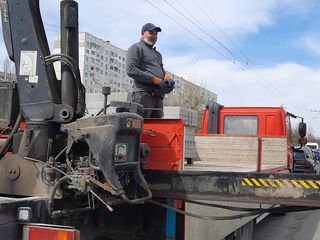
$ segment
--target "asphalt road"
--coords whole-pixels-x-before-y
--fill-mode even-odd
[[[320,210],[310,210],[312,211],[307,211],[295,213],[288,213],[284,216],[269,216],[263,220],[257,225],[255,226],[254,235],[254,240],[320,240]]]

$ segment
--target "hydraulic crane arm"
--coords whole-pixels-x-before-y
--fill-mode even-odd
[[[75,46],[70,50],[69,44],[62,46],[62,52],[69,56],[57,55],[51,56],[39,8],[39,0],[20,0],[12,1],[2,0],[1,5],[3,32],[8,54],[11,60],[15,62],[20,104],[20,109],[23,114],[26,121],[39,122],[69,122],[74,119],[74,115],[82,116],[84,109],[84,89],[80,81],[80,77],[78,69],[78,25],[77,4],[73,1],[61,1],[61,13],[63,16],[62,32],[61,37],[65,39],[68,33],[72,41],[69,41]],[[52,63],[55,61],[62,61],[65,65],[62,66],[62,81],[57,81]],[[69,67],[65,67],[66,63]]]

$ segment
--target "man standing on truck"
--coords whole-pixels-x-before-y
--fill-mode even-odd
[[[134,79],[134,84],[132,97],[132,101],[143,105],[145,109],[143,115],[144,118],[161,118],[163,115],[163,102],[164,94],[170,92],[173,88],[175,83],[171,74],[166,74],[162,62],[162,55],[156,49],[155,44],[157,40],[159,31],[161,33],[161,28],[156,26],[152,23],[147,23],[142,27],[141,34],[141,38],[140,42],[134,44],[128,49],[127,54],[126,73],[127,71],[128,76]]]

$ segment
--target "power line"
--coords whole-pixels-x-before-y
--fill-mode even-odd
[[[248,64],[248,59],[245,55],[246,61],[245,63],[240,57],[235,54],[223,44],[215,37],[207,31],[199,21],[194,17],[192,13],[185,8],[178,0],[176,0],[181,7],[199,24],[194,23],[191,19],[184,14],[173,5],[166,0],[164,0],[165,2],[190,22],[211,38],[221,46],[231,55],[250,70],[253,71],[262,78],[266,81],[266,85],[262,84],[265,88],[266,87],[278,96],[281,97],[289,103],[290,103],[297,106],[302,109],[304,109],[303,107],[286,97],[284,94],[275,87],[273,85],[267,78],[252,66]],[[224,34],[231,41],[232,41],[223,31],[217,24],[215,24]],[[241,51],[242,55],[244,55],[244,53],[237,47],[239,51]],[[152,5],[162,12],[161,10],[152,4],[150,5]],[[166,14],[164,15],[166,15],[176,22],[175,20]],[[197,4],[197,6],[201,8],[204,13],[204,10]],[[212,22],[214,21],[210,18]],[[184,27],[183,25],[184,29],[187,29]],[[258,82],[260,83],[259,79]],[[230,58],[227,59],[230,60]]]
[[[170,3],[166,0],[163,1],[165,2],[174,9],[185,18],[194,25],[207,35],[223,48],[236,60],[237,60],[244,65],[248,65],[248,60],[244,61],[236,54],[226,46],[220,41],[212,34],[194,17],[192,13],[185,8],[178,0],[176,0],[189,15],[194,19],[195,19],[198,24],[194,23],[191,19],[184,14],[172,4]]]
[[[200,10],[203,14],[204,13],[213,24],[225,37],[225,38],[229,40],[229,41],[238,51],[245,59],[248,65],[249,59],[244,53],[237,45],[223,30],[220,26],[213,21],[213,20],[203,8],[201,8],[201,6],[194,0],[193,1]],[[175,0],[177,1],[179,0]]]
[[[178,22],[173,18],[162,10],[148,0],[144,0],[147,2],[156,9],[165,15],[178,25],[184,29],[184,30],[188,32],[196,38],[202,42],[210,48],[215,52],[232,62],[233,62],[233,60],[218,50],[216,49],[207,42],[198,36],[190,30]]]
[[[50,26],[55,28],[59,29],[61,28],[57,25],[52,24],[50,23],[44,22],[44,25]]]
[[[193,21],[183,13],[179,10],[173,5],[166,0],[163,1],[165,2],[174,9],[185,18],[190,22],[197,27],[203,32],[206,34],[218,44],[227,51],[230,55],[234,55],[232,51],[230,50],[214,36],[208,32],[205,28],[198,24]],[[192,15],[191,13],[190,15]]]
[[[229,41],[238,51],[246,60],[246,64],[251,70],[255,72],[267,82],[270,86],[272,88],[279,94],[289,102],[303,109],[303,107],[286,97],[281,91],[274,87],[272,81],[268,80],[264,74],[259,72],[257,65],[247,57],[244,53],[232,40],[223,30],[220,26],[213,21],[213,20],[203,8],[194,0],[193,1],[203,14],[205,14],[208,18],[215,26],[225,37],[225,38],[229,40]],[[249,62],[252,63],[253,66],[250,66]],[[191,14],[189,11],[187,12],[190,14]],[[177,0],[176,1],[179,3],[179,1]],[[180,5],[185,9],[181,4]]]

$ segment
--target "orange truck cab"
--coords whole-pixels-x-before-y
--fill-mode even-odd
[[[215,103],[211,103],[206,107],[204,115],[201,135],[203,136],[212,134],[216,134],[222,136],[233,136],[235,137],[240,136],[245,137],[256,136],[263,143],[264,141],[272,139],[274,145],[279,139],[286,143],[287,167],[290,171],[292,168],[292,159],[293,155],[292,151],[291,128],[290,116],[295,116],[292,114],[288,113],[281,107],[225,107]],[[260,167],[256,170],[261,171],[262,152],[259,155]],[[272,146],[267,150],[272,149]]]

